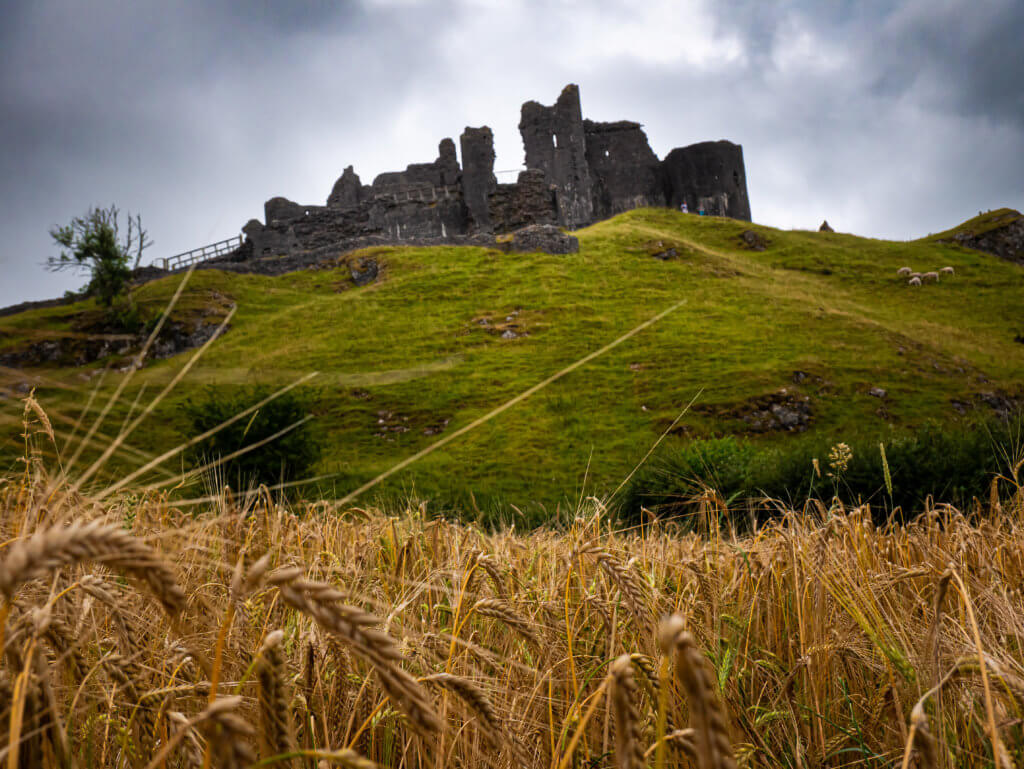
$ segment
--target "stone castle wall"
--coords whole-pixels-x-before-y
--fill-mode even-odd
[[[526,167],[514,184],[498,184],[494,172],[495,152],[490,127],[466,128],[460,137],[461,167],[452,138],[441,140],[435,161],[410,165],[403,171],[381,173],[367,186],[349,165],[335,183],[325,206],[302,205],[278,196],[266,202],[263,222],[253,219],[242,229],[247,237],[239,258],[290,257],[333,249],[340,253],[363,243],[461,242],[537,224],[555,224],[572,230],[637,207],[687,204],[692,212],[703,207],[708,214],[751,220],[741,146],[725,141],[707,142],[673,150],[662,161],[654,154],[639,123],[627,121],[600,123],[583,119],[578,87],[569,84],[550,108],[533,101],[523,104],[519,127],[524,146]]]

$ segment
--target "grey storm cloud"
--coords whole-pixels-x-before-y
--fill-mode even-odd
[[[815,227],[825,217],[842,230],[880,237],[909,238],[946,228],[984,208],[1024,205],[1024,63],[1018,49],[1024,30],[1024,6],[1018,0],[766,3],[755,0],[537,2],[373,0],[362,2],[79,3],[72,0],[15,1],[0,28],[0,212],[0,304],[51,296],[81,285],[83,277],[46,273],[40,265],[52,251],[46,231],[95,205],[116,204],[141,215],[155,243],[151,256],[164,256],[231,235],[249,218],[261,216],[263,200],[279,194],[307,203],[322,203],[343,167],[352,163],[363,179],[435,157],[438,140],[473,124],[492,126],[500,171],[523,163],[517,127],[519,104],[530,98],[550,104],[568,81],[580,84],[585,115],[600,120],[631,119],[643,122],[656,152],[707,139],[727,138],[744,144],[754,220],[779,227]]]

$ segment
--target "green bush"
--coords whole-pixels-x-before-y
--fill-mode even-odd
[[[310,422],[306,421],[272,440],[224,463],[212,472],[235,489],[249,489],[264,483],[269,486],[300,480],[310,476],[313,467],[321,456],[320,440]],[[308,409],[305,401],[291,391],[263,405],[253,414],[242,418],[189,449],[189,458],[195,468],[259,443],[305,419]],[[200,400],[187,400],[183,408],[191,424],[191,436],[200,435],[220,425],[264,399],[270,394],[265,388],[244,388],[233,393],[225,392],[220,388],[208,387]]]
[[[990,420],[952,428],[929,423],[911,433],[887,433],[848,442],[852,455],[844,469],[830,467],[829,454],[834,443],[821,439],[796,438],[782,446],[764,447],[734,437],[697,441],[655,457],[631,482],[620,505],[620,514],[628,523],[641,523],[641,506],[665,518],[692,513],[694,498],[707,488],[715,489],[729,504],[752,498],[772,498],[798,508],[810,497],[828,500],[835,496],[849,503],[870,502],[882,517],[898,508],[904,518],[921,511],[927,497],[964,506],[974,497],[986,499],[993,476],[1007,471],[1021,456],[1024,439],[1024,415],[1019,414],[1006,421]],[[893,489],[887,488],[880,444],[883,444]]]

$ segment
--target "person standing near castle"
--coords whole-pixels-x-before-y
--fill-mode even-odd
[[[704,207],[701,205],[698,210],[699,217],[700,216],[704,216],[706,215]]]
[[[680,207],[680,211],[683,213],[688,213],[688,206],[686,202],[687,201],[683,201]]]

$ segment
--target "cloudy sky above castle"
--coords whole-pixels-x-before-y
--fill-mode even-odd
[[[494,129],[498,171],[519,169],[524,157],[517,128],[520,104],[531,98],[550,105],[567,82],[579,83],[584,115],[595,120],[632,119],[643,123],[656,154],[702,140],[725,138],[743,144],[754,220],[781,228],[815,228],[826,217],[838,230],[903,240],[939,231],[990,207],[1024,207],[1024,4],[1017,0],[902,0],[898,2],[715,0],[517,2],[513,0],[424,2],[409,0],[167,3],[60,0],[7,0],[0,32],[0,218],[3,240],[0,305],[58,295],[83,283],[82,276],[47,274],[40,265],[52,251],[47,230],[98,203],[140,212],[155,244],[147,256],[161,257],[232,235],[274,195],[321,205],[346,164],[353,164],[365,183],[382,172],[434,159],[441,137],[457,137],[466,125],[489,125]]]

